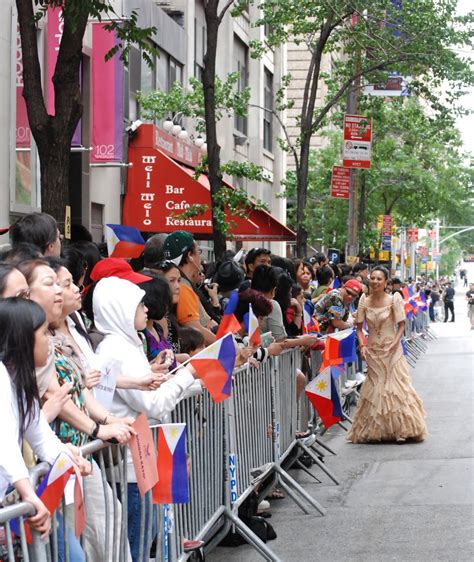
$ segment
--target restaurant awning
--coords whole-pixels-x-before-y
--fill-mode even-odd
[[[123,211],[123,224],[135,227],[142,231],[153,232],[172,232],[180,229],[189,231],[201,238],[206,238],[212,235],[211,197],[208,177],[202,174],[198,181],[193,178],[194,170],[188,165],[196,165],[196,156],[187,144],[177,151],[173,145],[174,137],[166,138],[166,134],[153,125],[142,125],[138,130],[138,136],[131,141],[129,149],[129,160],[133,165],[129,168],[127,190],[124,200]],[[250,198],[248,215],[244,218],[227,214],[226,219],[234,224],[229,233],[235,239],[245,241],[287,241],[295,239],[295,234],[266,211],[256,209]],[[203,210],[198,216],[186,216],[186,212],[199,208]],[[180,163],[170,156],[176,153],[183,156]]]

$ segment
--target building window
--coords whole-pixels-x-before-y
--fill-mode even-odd
[[[263,147],[271,153],[273,150],[273,129],[272,125],[273,121],[273,111],[274,107],[273,94],[273,75],[266,67],[264,70],[264,107],[265,109],[263,113]]]
[[[183,66],[170,56],[169,57],[169,88],[171,88],[176,81],[182,84],[183,80]]]
[[[236,36],[234,36],[234,71],[239,72],[239,76],[237,86],[238,91],[243,92],[248,85],[248,47]],[[247,117],[243,117],[235,114],[234,125],[236,130],[244,135],[247,135],[248,129],[248,121]]]
[[[169,88],[168,56],[166,53],[160,50],[159,53],[159,57],[156,58],[156,67],[155,65],[156,73],[156,89],[162,91],[167,92]]]
[[[195,22],[194,47],[194,76],[200,81],[202,81],[202,76],[204,64],[204,57],[206,50],[206,27],[200,20],[196,18],[194,24]]]

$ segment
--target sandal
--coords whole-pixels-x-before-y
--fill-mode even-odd
[[[277,488],[273,490],[265,497],[268,499],[275,499],[273,500],[285,499],[286,497],[285,493],[280,489]]]

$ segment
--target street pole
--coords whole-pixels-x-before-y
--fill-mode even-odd
[[[439,277],[439,245],[440,247],[439,241],[440,221],[438,217],[435,222],[435,231],[436,235],[435,238],[436,260],[435,273],[435,280],[437,281]]]
[[[400,272],[401,280],[405,282],[406,270],[405,262],[406,246],[406,231],[404,227],[401,227],[400,234]]]
[[[350,169],[350,176],[349,206],[348,213],[348,232],[346,248],[346,256],[357,256],[359,252],[358,227],[358,214],[359,210],[358,197],[358,169]],[[360,86],[360,55],[357,53],[355,66],[354,70],[356,78],[354,81],[353,87],[349,90],[348,95],[346,109],[347,114],[354,115],[358,113],[358,98]]]
[[[415,257],[416,243],[411,241],[410,246],[410,272],[409,276],[413,279],[415,279],[416,273],[416,266]]]

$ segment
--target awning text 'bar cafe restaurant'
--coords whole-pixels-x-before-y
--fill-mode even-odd
[[[199,163],[201,154],[199,149],[181,141],[152,124],[141,124],[129,146],[129,161],[132,165],[128,171],[127,191],[124,199],[123,212],[123,224],[135,227],[144,232],[173,232],[177,230],[186,230],[194,234],[196,239],[210,239],[212,234],[211,198],[209,181],[203,173],[197,181],[193,179],[194,169]],[[232,215],[227,217],[234,225],[230,232],[232,239],[240,242],[260,241],[294,241],[296,234],[265,211],[255,208],[250,199],[247,219]],[[193,205],[206,205],[208,210],[197,216],[186,218],[179,216]]]

